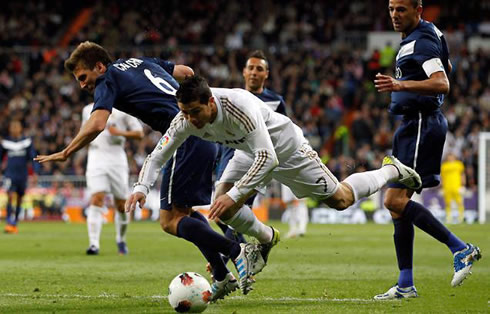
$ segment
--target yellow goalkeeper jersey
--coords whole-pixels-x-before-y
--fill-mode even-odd
[[[443,189],[459,189],[462,185],[462,180],[461,182],[462,175],[464,171],[464,164],[458,160],[452,161],[446,161],[442,163],[441,168],[441,175],[442,185]]]

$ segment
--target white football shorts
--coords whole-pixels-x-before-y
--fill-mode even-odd
[[[87,171],[86,176],[87,188],[91,196],[92,195],[99,192],[112,193],[115,199],[124,200],[129,196],[129,170],[119,166],[113,167],[107,167],[103,168],[91,169]]]
[[[292,154],[288,160],[282,162],[260,184],[260,186],[267,185],[273,178],[284,184],[290,188],[296,197],[300,198],[309,197],[318,200],[324,200],[335,194],[340,184],[338,180],[323,163],[316,152],[307,144],[303,144],[298,151]],[[236,150],[234,156],[229,162],[225,169],[219,182],[225,182],[234,183],[242,178],[254,162],[251,156],[241,151]]]

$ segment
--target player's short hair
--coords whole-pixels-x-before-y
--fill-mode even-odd
[[[176,93],[176,97],[178,101],[184,104],[188,104],[197,100],[202,104],[207,104],[209,99],[212,95],[211,91],[207,82],[204,78],[198,75],[196,75],[186,79],[180,83],[180,87]]]
[[[88,69],[93,69],[96,63],[100,62],[107,66],[113,62],[113,58],[108,52],[108,51],[101,46],[95,43],[88,41],[86,41],[79,44],[76,49],[72,52],[69,58],[65,61],[64,66],[67,71],[72,72],[80,65]]]
[[[411,2],[414,8],[417,8],[418,6],[422,6],[422,0],[411,0]]]
[[[257,50],[253,51],[247,55],[247,63],[250,58],[255,58],[264,60],[266,64],[267,68],[267,70],[269,66],[268,61],[263,51],[261,50]]]

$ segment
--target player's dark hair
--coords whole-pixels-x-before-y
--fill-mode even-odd
[[[178,101],[184,104],[188,104],[197,100],[202,104],[207,104],[209,99],[212,95],[211,91],[207,82],[203,77],[196,75],[185,79],[181,84],[180,82],[180,87],[176,93],[176,97]]]
[[[93,69],[96,63],[100,62],[107,66],[114,61],[113,60],[112,56],[101,46],[95,43],[88,41],[86,41],[79,44],[77,48],[72,52],[69,58],[65,61],[64,66],[67,71],[72,72],[80,65],[87,69]]]
[[[247,61],[251,58],[255,58],[264,60],[268,69],[269,66],[268,61],[263,51],[261,50],[256,50],[254,51],[253,51],[247,55]]]

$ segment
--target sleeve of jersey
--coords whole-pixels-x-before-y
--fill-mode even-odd
[[[414,58],[418,64],[422,66],[428,78],[435,72],[445,71],[441,58],[441,50],[439,45],[440,44],[434,41],[439,39],[428,38],[430,37],[425,36],[416,41]]]
[[[278,113],[282,114],[286,116],[288,116],[285,102],[283,98],[281,96],[281,100],[280,103],[277,108],[276,111]]]
[[[182,115],[178,114],[174,119],[166,133],[160,140],[152,152],[145,160],[139,175],[138,182],[134,184],[133,193],[140,192],[146,196],[157,179],[161,169],[166,162],[171,158],[177,149],[187,138],[190,134],[187,130],[185,121]]]
[[[173,62],[165,60],[163,60],[159,58],[150,58],[152,62],[153,62],[159,65],[167,72],[171,75],[173,75],[173,70],[174,72],[175,65]]]
[[[143,130],[143,126],[142,125],[137,118],[134,117],[126,114],[126,120],[129,130],[134,131],[141,131]]]
[[[236,202],[260,184],[273,169],[279,165],[276,153],[271,139],[264,121],[259,111],[258,110],[250,116],[250,121],[253,129],[246,137],[246,141],[254,155],[254,162],[242,178],[236,182],[232,188],[226,194]]]
[[[93,112],[96,110],[103,109],[107,110],[111,112],[117,97],[117,93],[116,86],[108,73],[103,81],[98,84],[95,89],[94,98],[94,105],[92,111]]]

